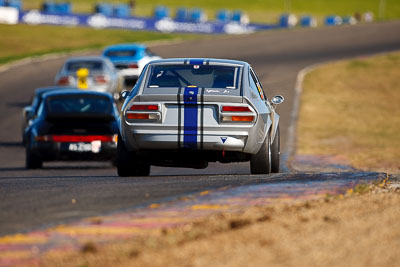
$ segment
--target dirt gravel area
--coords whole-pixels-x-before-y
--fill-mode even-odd
[[[145,237],[101,247],[90,243],[84,244],[81,251],[72,253],[68,255],[55,253],[47,256],[41,265],[46,266],[216,266],[399,266],[400,259],[400,176],[392,177],[391,182],[378,185],[356,187],[354,191],[342,196],[327,196],[323,199],[288,205],[275,205],[251,208],[240,214],[221,213],[178,228],[164,229],[152,237]]]

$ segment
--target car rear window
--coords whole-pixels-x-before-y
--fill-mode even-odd
[[[150,71],[150,77],[147,86],[148,88],[179,87],[184,87],[194,85],[198,87],[211,88],[238,89],[240,68],[241,67],[237,66],[209,65],[153,65]]]
[[[71,113],[75,114],[79,113],[84,114],[110,114],[112,111],[112,104],[108,98],[96,96],[55,96],[47,99],[47,108],[49,114],[66,114]]]
[[[103,63],[100,61],[76,61],[74,62],[68,62],[66,68],[68,72],[74,72],[82,68],[84,68],[88,69],[92,71],[99,71],[103,69]]]
[[[120,50],[118,51],[110,51],[106,52],[106,56],[108,57],[115,58],[132,57],[134,57],[136,55],[136,51],[134,50]]]

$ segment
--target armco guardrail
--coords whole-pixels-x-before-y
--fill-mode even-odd
[[[101,14],[50,14],[34,10],[18,12],[16,9],[11,12],[11,8],[0,10],[0,22],[11,24],[24,23],[34,25],[46,24],[51,25],[78,26],[83,26],[97,28],[116,28],[134,30],[141,30],[167,32],[197,33],[210,34],[236,34],[251,33],[256,31],[279,28],[282,27],[278,25],[254,24],[247,24],[247,25],[236,23],[206,22],[198,23],[177,21],[169,18],[158,20],[154,18],[132,17],[126,18],[112,17],[108,17]],[[6,15],[13,13],[12,15]]]

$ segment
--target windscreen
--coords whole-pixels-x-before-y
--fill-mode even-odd
[[[81,115],[90,114],[112,114],[112,104],[109,99],[104,97],[90,96],[74,96],[62,97],[56,96],[58,97],[52,97],[47,99],[47,104],[48,114],[83,114]]]
[[[75,72],[82,68],[85,68],[90,70],[91,71],[101,71],[103,67],[103,63],[100,61],[75,61],[73,62],[68,62],[66,68],[68,72]]]
[[[106,52],[106,57],[117,58],[134,57],[136,55],[136,51],[134,50],[117,50],[113,51],[110,51]]]
[[[192,85],[199,87],[210,88],[238,89],[238,84],[240,67],[238,66],[205,65],[154,65],[151,70],[150,78],[147,87],[152,88],[181,87],[186,87]]]

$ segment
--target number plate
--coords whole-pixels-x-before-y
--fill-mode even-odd
[[[102,146],[102,142],[98,140],[99,141],[93,141],[90,143],[81,142],[75,143],[61,143],[60,149],[63,151],[80,152],[84,152],[99,153],[101,150]]]
[[[91,143],[71,143],[68,145],[68,149],[69,151],[80,152],[90,152],[92,151],[92,147]]]

